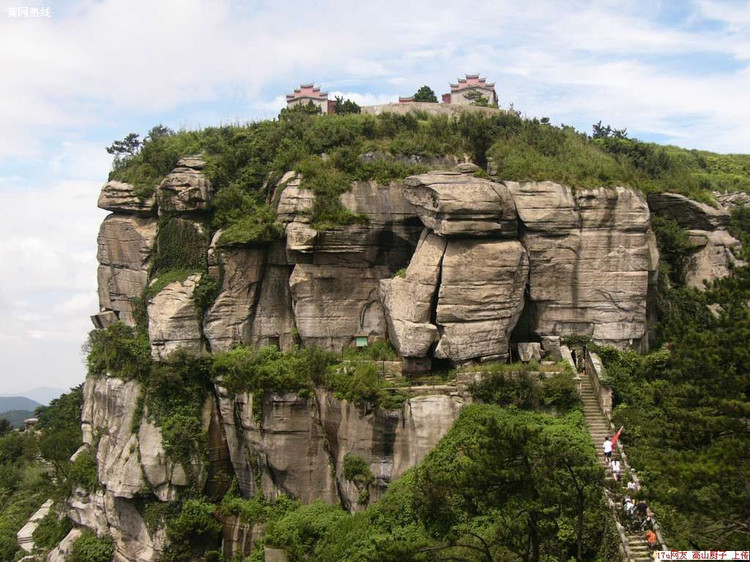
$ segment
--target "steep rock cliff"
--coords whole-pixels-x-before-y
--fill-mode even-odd
[[[252,395],[245,393],[231,397],[223,388],[217,388],[221,418],[226,431],[231,460],[243,494],[251,496],[260,490],[268,497],[275,497],[282,492],[307,502],[319,498],[353,508],[357,505],[359,491],[343,477],[343,461],[347,454],[359,455],[367,459],[376,478],[371,497],[375,500],[384,490],[388,483],[419,462],[449,429],[457,417],[464,400],[459,396],[437,394],[410,398],[400,410],[375,409],[336,398],[331,392],[319,389],[310,397],[303,397],[296,393],[264,395],[260,405],[262,412],[254,411]]]
[[[177,349],[196,355],[227,350],[237,345],[276,346],[283,350],[315,345],[337,352],[353,344],[355,336],[372,342],[389,339],[400,355],[405,373],[429,370],[433,358],[458,363],[509,358],[518,342],[539,341],[558,355],[560,336],[585,333],[599,343],[627,347],[645,347],[659,258],[646,201],[632,189],[612,188],[578,191],[554,183],[496,181],[476,176],[477,167],[463,163],[454,172],[435,171],[385,185],[356,181],[339,202],[362,220],[324,230],[309,221],[316,193],[303,187],[299,175],[289,172],[278,183],[273,197],[284,238],[266,243],[224,245],[221,231],[214,232],[209,246],[208,219],[214,192],[205,174],[205,162],[198,156],[183,158],[151,197],[141,198],[130,185],[112,181],[103,187],[98,205],[113,212],[103,222],[98,241],[100,311],[94,322],[100,328],[117,319],[134,326],[139,305],[145,307],[152,357],[161,362]],[[311,393],[236,393],[217,385],[204,398],[201,423],[209,442],[207,455],[184,466],[166,455],[162,432],[143,404],[141,382],[101,376],[86,380],[83,417],[84,448],[97,456],[99,488],[95,490],[78,489],[70,499],[70,517],[77,524],[115,537],[118,560],[158,560],[166,542],[164,530],[148,530],[139,508],[143,501],[171,501],[191,483],[203,488],[221,466],[227,465],[244,496],[289,494],[306,502],[319,498],[356,510],[363,491],[342,476],[346,454],[365,457],[376,479],[366,492],[375,500],[388,483],[419,462],[450,428],[466,398],[449,390],[409,398],[400,409],[388,410],[349,402],[320,387]],[[655,211],[684,219],[696,246],[695,280],[726,275],[736,241],[726,233],[724,214],[678,199],[650,202]],[[189,249],[206,265],[171,283],[158,283],[159,239],[179,222],[179,229],[193,229],[199,242]],[[197,302],[197,287],[210,276],[216,282],[217,296],[211,303]],[[520,346],[523,354],[537,355],[539,346]]]

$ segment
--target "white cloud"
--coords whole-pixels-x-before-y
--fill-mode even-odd
[[[2,383],[0,390],[11,392],[44,384],[55,386],[69,386],[81,381],[84,372],[79,350],[90,327],[89,315],[98,310],[96,291],[96,239],[99,223],[106,214],[95,207],[101,181],[88,179],[62,179],[50,185],[28,188],[11,183],[12,187],[2,187],[3,204],[0,208],[0,222],[2,229],[0,241],[0,312],[3,320],[0,324],[0,371]],[[101,160],[95,165],[91,160],[93,147],[87,143],[66,142],[60,149],[54,168],[65,178],[76,174],[105,177],[109,163]]]
[[[555,76],[559,89],[568,91],[584,78],[589,86],[606,88],[604,76],[595,72],[607,58],[644,67],[643,56],[709,53],[737,60],[750,59],[750,34],[735,32],[748,28],[748,6],[701,0],[693,17],[710,17],[732,25],[725,30],[695,31],[690,26],[667,25],[654,19],[655,9],[640,2],[474,2],[470,11],[451,2],[418,0],[404,4],[389,0],[376,4],[355,3],[342,10],[337,2],[238,5],[227,0],[207,4],[199,0],[167,0],[155,4],[146,0],[105,0],[101,2],[82,2],[70,14],[43,21],[0,20],[0,58],[4,64],[0,95],[0,155],[34,155],[42,148],[36,131],[94,125],[124,112],[156,116],[194,102],[219,103],[226,88],[237,88],[259,115],[270,116],[280,109],[279,92],[271,99],[260,96],[271,85],[283,81],[288,89],[300,81],[328,79],[336,89],[346,90],[346,81],[358,81],[380,95],[385,84],[409,86],[433,80],[438,91],[463,71],[479,70],[496,75],[507,70],[534,83],[549,75]],[[698,110],[710,119],[721,104],[707,103]],[[682,74],[660,66],[656,72],[667,81]],[[648,101],[655,89],[649,88],[640,96]],[[694,72],[695,82],[703,79],[699,72]]]

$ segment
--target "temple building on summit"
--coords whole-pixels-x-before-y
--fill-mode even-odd
[[[457,83],[450,83],[451,92],[443,94],[441,100],[442,104],[467,105],[485,105],[493,107],[497,107],[498,101],[498,97],[495,91],[495,83],[489,83],[478,74],[466,74],[464,78],[458,78]],[[399,104],[414,103],[414,96],[409,97],[399,97]],[[483,103],[477,104],[481,99]]]
[[[313,83],[308,84],[301,84],[299,88],[295,88],[293,93],[286,96],[287,109],[300,104],[305,104],[312,103],[321,109],[322,114],[333,113],[332,107],[336,102],[328,99],[328,93],[321,91],[320,87],[315,87]]]
[[[480,105],[492,107],[498,107],[498,98],[495,88],[495,83],[490,83],[478,74],[466,74],[464,78],[458,78],[456,83],[450,83],[450,93],[442,94],[441,104],[464,105]],[[328,100],[328,92],[323,92],[320,87],[315,87],[313,83],[301,84],[299,88],[295,88],[293,93],[286,96],[287,109],[298,105],[311,103],[320,108],[322,114],[335,113],[335,100]],[[409,97],[399,97],[398,104],[414,103],[414,96]]]
[[[472,98],[478,94],[487,99],[489,105],[494,106],[498,105],[498,98],[494,88],[495,84],[486,82],[486,78],[482,78],[477,74],[466,74],[464,79],[459,78],[455,84],[450,84],[451,90],[449,94],[443,94],[442,99],[443,103],[460,104],[467,105],[475,102],[477,100]]]

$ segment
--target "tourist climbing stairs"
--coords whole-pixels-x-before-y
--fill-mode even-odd
[[[612,473],[608,465],[603,452],[602,445],[606,437],[612,437],[612,428],[609,421],[602,412],[594,386],[587,376],[582,375],[580,382],[580,393],[583,404],[586,423],[595,446],[598,460],[606,472],[606,478],[610,481],[614,480]],[[623,524],[618,520],[622,514],[620,504],[609,495],[608,499],[614,516],[618,522],[619,529],[625,555],[629,562],[645,562],[651,560],[649,549],[645,536],[645,531],[634,531],[627,523]],[[621,456],[621,447],[617,447],[613,450],[612,457],[621,461],[623,474],[627,473],[627,460]]]

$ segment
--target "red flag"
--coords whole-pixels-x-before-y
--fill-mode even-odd
[[[623,430],[624,426],[621,426],[621,427],[613,437],[611,440],[613,449],[615,447]]]

